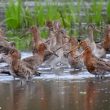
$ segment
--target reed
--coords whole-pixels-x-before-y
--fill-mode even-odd
[[[6,18],[5,21],[6,21],[6,25],[8,29],[16,29],[21,27],[22,25],[22,0],[17,0],[16,2],[13,0],[9,0],[8,6],[7,6],[5,14]]]
[[[99,1],[101,2],[99,3],[98,4],[96,0],[91,1],[93,2],[93,4],[91,8],[91,13],[92,11],[91,15],[92,13],[91,19],[92,17],[92,22],[96,24],[96,25],[100,25],[100,24],[102,21],[102,10],[103,4],[103,0]]]
[[[107,18],[106,22],[110,24],[110,0],[109,0],[107,4],[107,10],[106,8],[107,12],[106,11],[107,14]]]
[[[40,0],[38,5],[38,0],[33,0],[35,1],[35,5],[30,11],[30,8],[26,6],[25,8],[23,5],[23,1],[21,0],[16,0],[16,3],[15,0],[9,0],[9,2],[6,9],[4,22],[6,23],[6,26],[9,31],[16,32],[14,36],[18,37],[18,38],[13,37],[13,35],[9,33],[7,34],[10,36],[9,38],[15,39],[16,43],[17,41],[22,42],[23,38],[23,36],[21,41],[20,38],[21,40],[21,35],[16,31],[19,31],[19,29],[21,34],[23,32],[21,31],[32,26],[33,25],[39,25],[37,26],[42,27],[41,30],[41,36],[44,38],[48,37],[47,36],[47,31],[44,27],[47,20],[57,20],[61,21],[62,24],[67,30],[70,35],[74,34],[74,35],[78,36],[79,35],[80,27],[79,29],[80,24],[85,23],[93,23],[97,25],[98,27],[102,22],[106,23],[104,22],[110,23],[110,0],[108,1],[106,10],[106,21],[105,19],[102,15],[103,3],[104,0],[100,0],[100,2],[95,1],[97,0],[92,0],[92,5],[88,8],[86,8],[85,1],[86,0],[79,0],[77,1],[77,5],[75,4],[74,4],[73,0],[69,0],[69,4],[68,1],[61,0],[61,6],[59,1],[53,1],[51,5],[49,0],[46,0],[44,6]],[[29,41],[26,41],[26,43],[23,43],[24,46],[21,46],[18,42],[17,45],[20,45],[20,46],[16,46],[19,48],[23,48],[27,46],[31,40],[31,35],[29,34],[30,35],[26,35]],[[23,35],[24,37],[25,39],[25,35]],[[19,40],[17,39],[19,38]],[[82,15],[83,14],[85,15]]]

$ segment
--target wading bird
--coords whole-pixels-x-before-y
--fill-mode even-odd
[[[84,64],[86,67],[89,73],[90,72],[92,74],[96,75],[94,76],[99,76],[104,77],[102,76],[108,72],[110,72],[110,63],[106,61],[102,60],[104,59],[99,58],[94,55],[90,46],[89,46],[87,41],[86,40],[82,40],[84,41],[81,41],[79,45],[83,48],[84,51],[83,51],[81,55],[83,59]]]

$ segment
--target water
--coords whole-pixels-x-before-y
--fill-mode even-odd
[[[105,78],[105,80],[97,80],[93,78],[79,79],[74,79],[68,78],[68,80],[64,79],[56,78],[42,78],[38,79],[34,79],[33,81],[21,86],[19,82],[19,80],[13,81],[14,80],[2,81],[0,83],[0,109],[3,110],[110,110],[110,78]]]
[[[8,75],[0,75],[0,110],[110,110],[110,75],[105,76],[105,78],[101,80],[102,79],[96,79],[93,75],[89,74],[86,70],[82,71],[70,72],[69,73],[70,69],[66,69],[62,74],[62,70],[59,74],[45,73],[40,76],[34,77],[32,81],[21,85],[19,79],[13,80],[13,77]],[[22,53],[23,57],[29,56],[32,54],[30,53]]]

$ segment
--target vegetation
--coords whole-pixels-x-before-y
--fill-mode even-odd
[[[38,0],[33,0],[35,1],[35,5],[31,8],[27,6],[24,6],[23,1],[24,0],[16,0],[16,3],[15,0],[9,0],[9,2],[6,9],[5,16],[5,20],[2,22],[5,22],[6,26],[7,30],[8,28],[7,35],[8,37],[9,35],[9,39],[12,39],[18,42],[17,45],[18,48],[24,48],[28,45],[30,44],[31,38],[31,34],[26,35],[24,34],[24,30],[32,26],[33,25],[37,25],[41,27],[41,36],[45,38],[46,36],[47,38],[47,32],[45,28],[44,28],[46,20],[60,20],[63,26],[67,29],[69,34],[75,34],[76,36],[80,36],[79,31],[78,32],[79,28],[81,31],[81,27],[82,23],[93,23],[99,26],[103,23],[110,23],[110,0],[108,2],[106,8],[106,12],[103,13],[103,8],[104,6],[103,4],[104,0],[100,0],[100,2],[98,2],[95,0],[91,0],[91,4],[86,5],[85,0],[79,0],[76,2],[75,3],[71,0],[68,2],[53,2],[51,3],[47,0],[46,1],[45,3],[41,2],[38,2]],[[106,20],[105,21],[105,17],[103,17],[103,14],[107,15],[106,16]],[[24,39],[26,39],[26,43],[24,43]],[[23,34],[23,35],[21,34],[22,32]]]

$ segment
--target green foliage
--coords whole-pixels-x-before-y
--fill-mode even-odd
[[[17,0],[16,2],[13,0],[9,0],[8,7],[7,5],[5,16],[6,16],[6,20],[5,18],[7,28],[12,29],[16,29],[21,27],[22,25],[22,2],[21,1],[23,0]]]
[[[107,12],[107,23],[110,23],[110,0],[109,0],[107,4],[107,10],[106,8]]]
[[[93,4],[91,8],[91,15],[92,13],[91,19],[92,17],[92,22],[97,24],[97,26],[98,24],[99,26],[102,21],[102,10],[103,4],[103,0],[101,0],[98,4],[96,0],[91,1],[93,2]]]
[[[34,0],[35,2],[35,3],[34,7],[30,9],[28,6],[24,7],[23,4],[23,0],[9,0],[9,2],[6,9],[5,16],[6,17],[4,21],[2,21],[6,23],[6,27],[13,32],[15,33],[13,34],[8,33],[9,37],[9,39],[12,39],[17,42],[18,48],[26,48],[29,44],[31,40],[31,38],[30,34],[21,38],[21,34],[23,29],[31,27],[33,25],[37,25],[44,28],[41,29],[41,36],[44,38],[48,37],[47,36],[47,29],[46,31],[44,27],[46,21],[50,20],[54,21],[55,20],[60,20],[63,26],[70,32],[67,33],[73,34],[73,33],[77,36],[80,30],[78,27],[79,24],[84,22],[85,23],[93,23],[99,26],[101,22],[105,22],[110,23],[110,0],[108,0],[108,1],[106,9],[106,18],[102,16],[103,2],[105,0],[100,0],[100,2],[95,0],[93,0],[91,1],[92,5],[89,5],[91,6],[87,8],[84,0],[77,0],[77,5],[76,3],[75,5],[73,0],[69,0],[69,3],[62,0],[61,4],[59,1],[54,1],[53,0],[52,5],[49,0],[46,0],[44,4],[41,2],[38,3],[39,0]],[[23,41],[26,37],[26,43],[23,43]],[[18,32],[19,30],[19,34]]]

